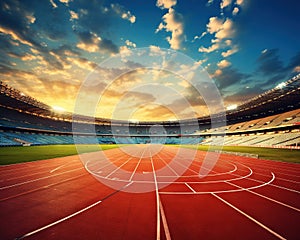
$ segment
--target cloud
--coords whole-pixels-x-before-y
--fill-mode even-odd
[[[228,60],[221,60],[217,65],[219,68],[224,69],[222,68],[226,68],[232,65],[231,64]]]
[[[231,5],[232,1],[233,0],[222,0],[220,4],[220,8],[223,9]]]
[[[71,21],[75,19],[79,19],[79,17],[78,13],[75,12],[71,10],[69,11],[70,15],[70,19]]]
[[[245,0],[236,0],[236,4],[239,5],[243,5],[244,1]]]
[[[118,47],[114,44],[111,40],[105,39],[100,38],[97,34],[90,32],[79,32],[77,34],[80,41],[79,42],[76,46],[81,49],[85,51],[92,52],[99,52],[97,51],[109,53],[111,54],[114,53],[118,53],[119,51]]]
[[[234,7],[233,12],[232,10],[232,15],[234,15],[234,16],[238,14],[239,10],[239,8],[238,7]]]
[[[177,13],[174,9],[170,8],[169,7],[168,13],[165,14],[162,18],[163,22],[159,24],[158,28],[157,28],[156,32],[158,32],[164,29],[167,32],[171,32],[171,37],[169,36],[168,35],[167,40],[169,43],[171,48],[175,50],[179,50],[181,47],[182,42],[185,40],[184,30],[183,17],[180,13]]]
[[[136,18],[130,11],[126,11],[124,7],[117,3],[116,4],[112,4],[110,5],[113,12],[114,12],[123,19],[127,20],[132,23],[135,23],[136,19]]]
[[[299,73],[300,71],[300,65],[298,66],[296,66],[293,70],[293,72]]]
[[[258,71],[264,75],[273,75],[277,73],[281,73],[284,69],[283,63],[280,59],[278,53],[278,49],[271,49],[269,50],[263,51],[259,58],[258,58],[257,62],[259,66],[258,67]]]
[[[218,18],[219,17],[211,17],[210,19],[209,17],[209,22],[206,26],[207,28],[207,32],[211,34],[218,32],[222,27],[223,25],[223,20]]]
[[[136,48],[136,44],[135,43],[130,41],[131,40],[126,40],[125,42],[126,46],[127,46],[131,47]]]
[[[177,4],[177,0],[157,0],[156,5],[156,6],[161,8],[164,9],[169,9]]]
[[[230,19],[226,19],[224,23],[222,25],[220,29],[216,32],[215,37],[220,40],[228,38],[233,38],[235,33],[235,30],[233,25],[233,21]]]
[[[229,66],[225,68],[222,68],[224,69],[218,71],[218,74],[215,74],[214,76],[217,85],[221,91],[231,86],[236,84],[240,84],[244,81],[248,79],[250,76],[250,75],[239,72],[238,70]]]
[[[57,8],[57,4],[53,1],[55,0],[49,0],[53,8]]]
[[[299,73],[300,59],[300,52],[297,53],[297,54],[290,59],[289,63],[286,68],[286,69],[289,73],[289,71],[294,71],[294,72],[298,71]]]
[[[210,46],[211,47],[206,48],[202,46],[197,50],[200,52],[208,53],[213,52],[218,49],[219,49],[220,45],[217,43],[214,44]]]
[[[207,5],[208,6],[212,5],[214,1],[215,0],[208,0]]]
[[[230,49],[229,49],[226,51],[221,53],[222,56],[225,57],[225,58],[230,56],[233,55],[233,54],[238,52],[239,50],[237,46],[235,45]]]
[[[211,40],[212,44],[212,45],[208,47],[200,46],[198,50],[199,52],[210,53],[215,51],[219,49],[223,49],[224,47],[228,48],[232,43],[232,39],[235,35],[236,31],[232,20],[228,18],[224,20],[217,17],[211,17],[206,27],[207,28],[206,33],[208,33],[216,37]],[[238,51],[237,47],[232,48],[234,49],[229,50],[225,53],[221,55],[228,56]]]

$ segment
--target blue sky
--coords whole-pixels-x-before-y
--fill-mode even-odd
[[[164,48],[176,50],[192,58],[204,68],[215,82],[223,98],[225,105],[238,104],[277,85],[300,72],[300,16],[298,12],[300,8],[300,1],[290,0],[176,0],[159,0],[155,1],[129,0],[116,1],[94,0],[89,1],[79,0],[3,0],[0,4],[0,75],[2,81],[39,100],[53,106],[60,106],[72,112],[80,86],[89,74],[96,66],[109,57],[127,53],[136,48],[150,47],[157,50]],[[166,103],[154,104],[157,97],[152,91],[149,83],[156,81],[150,73],[141,72],[132,76],[123,78],[108,89],[102,99],[104,104],[98,107],[96,116],[123,118],[129,115],[116,115],[114,108],[125,95],[131,118],[146,120],[185,118],[191,114],[179,103],[179,96],[170,99]],[[189,104],[199,117],[201,112],[205,112],[200,98],[181,80],[171,76],[166,76],[159,81],[179,92],[186,99],[200,99]],[[148,88],[138,87],[144,75],[143,85],[147,82]],[[155,88],[159,94],[167,90]],[[181,106],[176,110],[172,105]]]

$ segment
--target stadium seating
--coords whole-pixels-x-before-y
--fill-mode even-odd
[[[19,92],[1,82],[0,87],[0,146],[44,145],[51,144],[90,144],[100,143],[107,144],[128,144],[151,143],[180,144],[199,144],[257,146],[271,146],[275,147],[300,146],[300,74],[285,82],[285,88],[274,88],[240,105],[237,109],[228,111],[226,117],[228,122],[223,122],[222,114],[216,115],[215,120],[225,126],[213,128],[209,116],[199,118],[195,123],[195,119],[180,121],[172,121],[160,122],[157,128],[157,122],[147,122],[131,123],[125,121],[95,118],[67,113],[58,113],[53,111],[51,107]],[[71,123],[76,115],[75,124]],[[221,137],[226,134],[225,138]]]

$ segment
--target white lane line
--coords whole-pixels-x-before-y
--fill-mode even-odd
[[[62,168],[67,165],[68,165],[72,162],[74,162],[74,160],[69,162],[68,162],[55,168],[50,171],[50,173],[52,173],[60,169],[61,168]]]
[[[300,194],[300,191],[299,191],[292,189],[277,185],[271,184],[269,185],[271,186],[283,189],[289,191],[294,192]]]
[[[23,192],[19,193],[15,195],[10,196],[0,199],[0,202],[8,200],[14,198],[22,196],[27,194],[32,193],[37,191],[46,189],[56,185],[60,185],[61,184],[69,181],[74,180],[81,177],[85,175],[87,175],[87,173],[83,173],[83,174],[78,175],[75,177],[68,178],[62,181],[56,182],[58,183],[54,183],[47,185],[42,186],[38,188],[33,189]]]
[[[300,212],[300,209],[297,208],[289,205],[282,202],[266,196],[255,192],[237,185],[230,182],[224,181],[227,183],[231,185],[239,188],[246,191],[256,195],[258,196],[266,199],[281,205],[287,207],[296,211]]]
[[[17,173],[13,176],[9,178],[5,178],[5,182],[8,182],[12,180],[23,179],[21,178],[29,177],[33,176],[38,175],[49,173],[49,170],[49,169],[38,172],[37,173],[35,168],[30,174],[27,174],[21,175],[16,172]],[[70,163],[67,163],[63,165],[69,164]],[[51,171],[50,171],[51,174],[53,172]],[[57,167],[59,168],[62,166]],[[32,173],[33,172],[35,173]]]
[[[277,185],[273,184],[270,184],[270,186],[271,186],[283,189],[289,191],[297,193],[300,193],[299,191],[292,189],[291,189]],[[251,178],[247,178],[247,180],[255,181],[256,182],[263,183],[263,181],[258,180]],[[252,169],[248,167],[248,166],[241,163],[238,163],[241,165],[249,169]],[[275,175],[272,172],[270,173],[273,175]],[[231,174],[237,176],[239,175],[233,174]],[[262,174],[254,173],[260,175]],[[246,170],[241,170],[244,171]],[[263,176],[265,176],[264,174]]]
[[[132,181],[132,179],[134,176],[137,170],[138,166],[139,166],[144,154],[146,150],[146,148],[142,153],[138,162],[135,168],[130,177],[128,181]]]
[[[106,176],[104,177],[107,178],[108,178],[113,174],[120,169],[129,162],[132,158],[131,156],[130,158],[117,168]]]
[[[150,157],[152,169],[153,171],[154,179],[155,189],[156,197],[157,213],[156,211],[157,219],[157,223],[156,236],[156,240],[160,240],[160,201],[158,189],[158,186],[156,174],[153,162],[153,160],[151,152],[150,153]]]
[[[232,208],[249,219],[257,224],[261,227],[263,228],[278,238],[282,240],[286,240],[286,238],[285,238],[268,227],[263,224],[246,213],[236,207],[230,203],[219,196],[213,193],[211,193],[212,195],[220,200],[224,203]]]
[[[17,240],[22,239],[23,239],[30,236],[42,231],[58,224],[76,216],[98,205],[111,196],[125,188],[129,186],[132,183],[130,183],[120,189],[110,194],[101,200],[94,203],[74,213],[56,221],[40,228],[33,231],[25,234],[22,236],[18,238],[16,238]]]
[[[194,193],[196,193],[196,191],[187,183],[184,184]]]
[[[160,211],[162,219],[162,221],[163,225],[166,238],[166,240],[171,240],[171,236],[167,222],[166,216],[164,211],[163,206],[161,201],[159,201],[160,203]]]
[[[157,155],[164,164],[176,175],[174,176],[179,176],[177,172],[172,168],[171,167],[170,165],[165,162],[166,161],[162,159],[164,158],[160,157],[159,153],[158,155]]]
[[[46,229],[58,224],[69,219],[78,215],[81,213],[86,211],[94,207],[102,202],[102,200],[98,201],[74,213],[56,221],[52,223],[40,228],[26,234],[16,239],[23,239],[30,236],[35,234]]]
[[[194,194],[209,194],[216,193],[214,194],[225,193],[240,192],[244,190],[240,188],[237,189],[229,190],[214,191],[200,192],[190,193],[192,192],[159,192],[160,194],[169,195],[177,195]],[[263,184],[247,188],[248,189],[255,189],[268,185],[275,180],[275,176],[272,172],[272,179],[270,181],[266,182],[259,182],[263,183]]]
[[[81,167],[79,168],[73,169],[71,170],[56,174],[48,176],[35,179],[22,182],[6,186],[0,188],[0,190],[2,190],[18,186],[34,182],[41,180],[46,179],[57,176],[62,175],[67,173],[72,172],[83,169],[83,167]]]

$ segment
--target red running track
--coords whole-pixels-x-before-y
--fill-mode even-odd
[[[207,176],[199,176],[201,166],[208,166],[202,163],[207,153],[199,151],[168,146],[152,145],[133,145],[123,148],[66,157],[0,167],[0,239],[142,239],[299,239],[300,233],[300,164],[296,164],[249,158],[224,154],[210,153],[210,159],[220,157]]]

